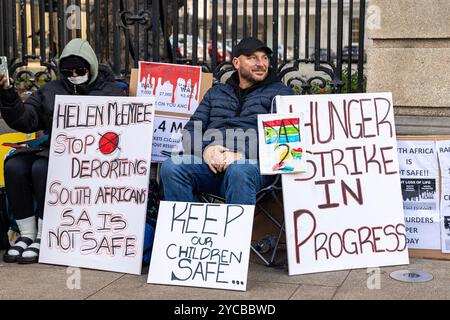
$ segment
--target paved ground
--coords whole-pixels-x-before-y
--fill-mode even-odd
[[[409,266],[387,267],[379,269],[379,274],[369,273],[364,269],[295,276],[288,276],[287,267],[269,268],[262,265],[252,257],[249,271],[247,291],[241,292],[172,286],[152,285],[146,283],[148,269],[146,267],[141,276],[81,269],[79,284],[75,280],[73,270],[63,267],[39,264],[24,266],[0,262],[0,300],[25,299],[52,299],[103,300],[108,299],[117,300],[121,299],[136,300],[306,300],[390,299],[416,299],[421,300],[450,299],[450,261],[443,261],[419,259],[411,259]],[[390,278],[391,272],[408,268],[422,270],[433,274],[434,280],[424,283],[403,283]]]

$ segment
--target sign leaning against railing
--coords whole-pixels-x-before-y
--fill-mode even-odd
[[[182,130],[192,115],[196,110],[200,102],[200,96],[202,76],[201,67],[149,62],[140,61],[139,66],[139,77],[137,85],[137,96],[144,97],[155,97],[155,107],[156,113],[153,140],[152,162],[162,162],[167,159],[167,154],[181,145]]]
[[[57,96],[55,103],[54,120],[52,132],[41,250],[39,262],[137,274],[141,274],[145,219],[147,204],[154,112],[154,98]]]
[[[437,250],[441,248],[440,237],[440,225],[439,202],[440,187],[439,178],[439,168],[437,147],[435,141],[424,141],[410,140],[406,141],[398,140],[398,149],[399,165],[401,181],[402,195],[406,227],[407,243],[409,249],[428,249]]]
[[[433,135],[427,136],[422,135],[418,136],[398,136],[398,150],[404,207],[408,248],[415,250],[410,252],[410,257],[449,259],[450,247],[450,139],[449,135]]]
[[[303,137],[308,148],[304,154],[307,164],[307,173],[283,174],[283,189],[289,271],[290,275],[358,268],[405,264],[409,263],[406,239],[398,161],[392,98],[390,93],[301,96],[289,96],[277,97],[277,111],[282,114],[291,113],[303,113],[305,132]]]
[[[450,253],[450,140],[446,140],[442,141],[436,141],[438,153],[441,175],[441,187],[440,210],[441,239],[441,249],[443,253]]]

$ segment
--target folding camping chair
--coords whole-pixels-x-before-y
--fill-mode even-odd
[[[27,148],[36,148],[49,139],[48,134],[41,135],[42,136],[24,141],[18,142],[11,142],[13,143],[8,142],[2,143],[2,146],[12,148],[5,156],[5,158],[0,160],[1,161],[5,162],[13,156],[14,152],[22,150],[27,150]],[[15,220],[15,216],[13,212],[6,193],[6,190],[3,188],[2,192],[4,192],[4,209],[9,221],[9,225],[14,232],[19,232],[19,230]],[[34,205],[36,210],[36,203],[35,205]],[[37,215],[36,211],[34,215]]]
[[[283,206],[276,193],[276,192],[281,190],[281,175],[277,175],[273,183],[267,187],[259,191],[256,196],[255,216],[262,212],[278,229],[277,239],[274,245],[272,253],[269,259],[264,256],[261,252],[259,252],[254,244],[251,244],[251,249],[261,260],[267,267],[271,267],[275,266],[275,258],[281,243],[281,239],[285,230],[284,215],[281,222],[276,219],[262,204],[262,201],[266,199],[271,196],[277,205],[281,208],[283,208]],[[203,193],[199,195],[200,200],[207,203],[225,202],[224,198],[213,194],[207,193]]]

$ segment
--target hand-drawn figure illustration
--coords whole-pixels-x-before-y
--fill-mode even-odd
[[[260,135],[262,135],[262,129],[264,137],[262,144],[260,138],[260,147],[261,171],[266,174],[288,173],[305,171],[305,163],[303,155],[303,151],[301,131],[301,117],[298,116],[263,115],[259,116],[260,126]]]

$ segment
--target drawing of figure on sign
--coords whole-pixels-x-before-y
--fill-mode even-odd
[[[306,168],[304,156],[304,147],[302,143],[302,131],[301,126],[302,116],[290,115],[283,116],[281,115],[258,115],[260,143],[259,144],[260,157],[261,173],[267,175],[283,173],[305,172]]]

